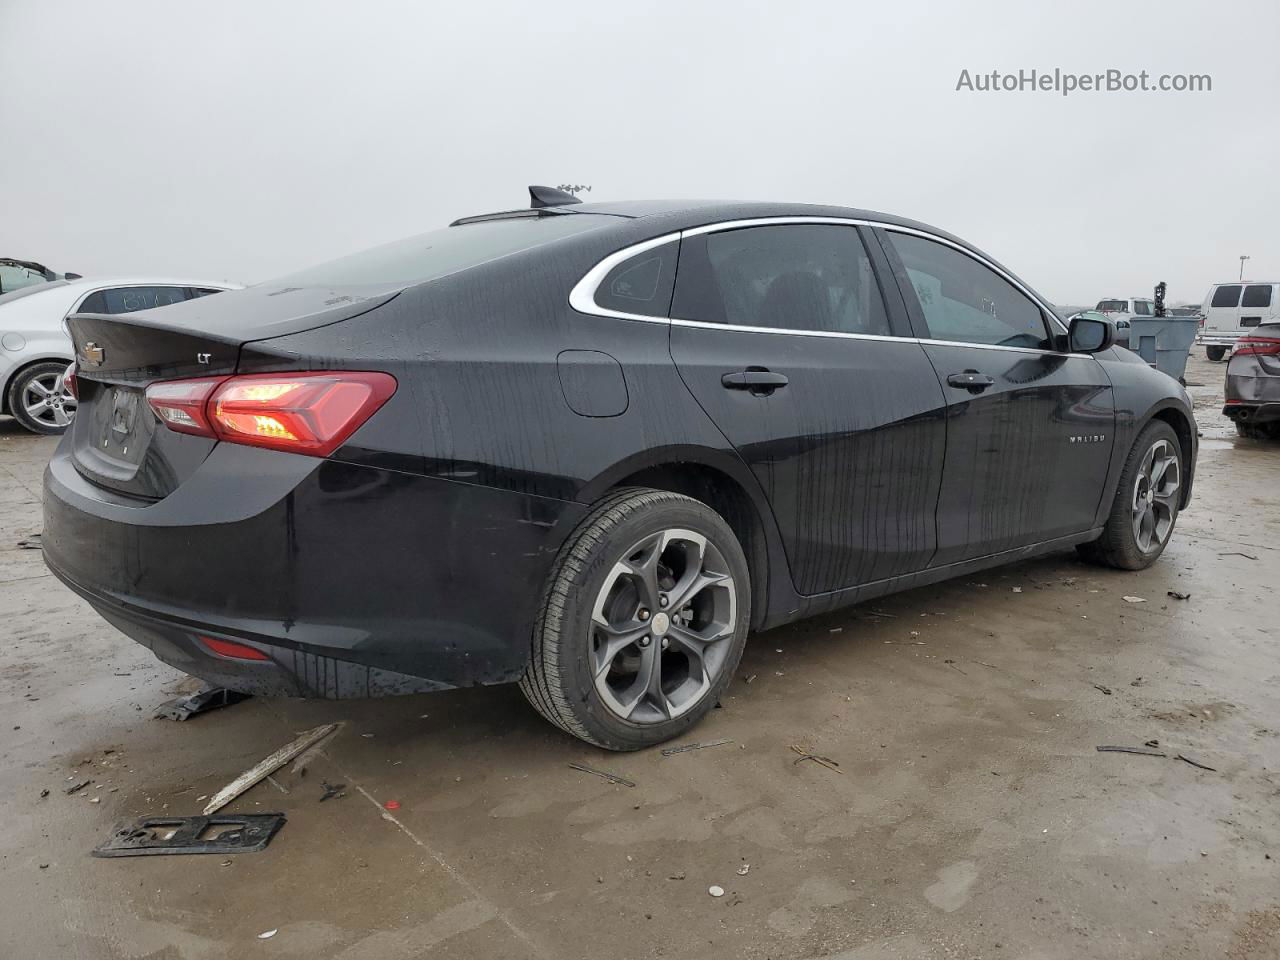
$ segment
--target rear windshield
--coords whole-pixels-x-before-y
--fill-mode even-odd
[[[1097,305],[1096,310],[1104,312],[1127,312],[1127,302],[1123,300],[1102,300]]]
[[[437,279],[477,265],[616,222],[612,217],[587,214],[560,215],[511,218],[475,222],[449,227],[373,248],[275,279],[271,285],[300,286],[405,286]]]

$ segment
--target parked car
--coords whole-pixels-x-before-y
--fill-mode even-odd
[[[566,194],[534,187],[534,209],[485,215],[256,286],[142,315],[73,314],[81,411],[45,471],[44,557],[51,570],[120,629],[178,668],[234,690],[315,697],[362,697],[518,680],[533,707],[567,732],[606,749],[633,750],[681,734],[718,701],[737,667],[748,633],[904,589],[1075,546],[1090,560],[1132,571],[1159,558],[1190,495],[1197,440],[1190,398],[1180,385],[1114,345],[1111,323],[1088,317],[1065,324],[1037,293],[985,253],[934,227],[890,216],[833,206],[675,202],[579,203]]]
[[[0,412],[13,416],[25,429],[44,434],[62,434],[75,415],[78,401],[62,378],[75,356],[64,318],[73,311],[90,310],[109,315],[146,310],[234,288],[230,284],[142,278],[138,279],[55,279],[21,288],[0,297]]]
[[[78,279],[80,275],[72,273],[60,275],[39,263],[4,257],[0,257],[0,296],[33,285],[60,279]]]
[[[1280,322],[1260,325],[1236,341],[1226,372],[1224,414],[1234,421],[1237,431],[1241,436],[1256,439],[1280,439]]]
[[[1260,325],[1280,322],[1280,284],[1272,282],[1235,282],[1214,285],[1206,296],[1201,312],[1205,318],[1195,342],[1205,346],[1207,358],[1212,361],[1221,361],[1239,338]]]
[[[1109,315],[1101,311],[1091,310],[1083,310],[1069,315],[1068,320],[1073,320],[1077,317],[1091,318],[1097,320],[1106,320],[1112,323],[1115,331],[1115,345],[1130,348],[1130,336],[1131,324],[1128,318],[1119,314]]]

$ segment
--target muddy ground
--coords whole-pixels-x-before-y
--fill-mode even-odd
[[[41,466],[54,445],[0,420],[0,698],[0,956],[18,958],[519,958],[1143,958],[1280,957],[1280,693],[1275,598],[1280,579],[1280,445],[1239,440],[1217,411],[1224,366],[1197,359],[1189,370],[1204,435],[1195,497],[1161,562],[1139,574],[1098,570],[1064,554],[909,593],[754,637],[729,695],[690,738],[734,743],[678,755],[602,753],[564,736],[536,717],[513,686],[362,703],[252,701],[182,723],[150,719],[182,678],[101,621],[16,542],[38,531]],[[307,774],[255,786],[230,811],[286,811],[289,823],[261,854],[104,860],[87,855],[119,818],[147,813],[192,814],[226,782],[305,728],[333,720],[346,724]],[[1097,744],[1140,745],[1152,739],[1213,769],[1169,759],[1094,751]],[[616,772],[637,784],[623,787],[568,768],[571,760]],[[838,762],[838,772],[794,754],[793,743]],[[345,797],[320,803],[321,781],[346,784]],[[94,782],[73,796],[63,789],[85,777]]]

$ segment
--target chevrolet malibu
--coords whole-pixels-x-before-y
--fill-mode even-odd
[[[749,632],[1013,561],[1072,547],[1093,562],[1135,571],[1159,558],[1190,495],[1197,440],[1189,397],[1180,385],[1114,345],[1110,321],[1086,316],[1065,325],[1043,297],[975,246],[921,223],[855,209],[809,205],[633,202],[581,204],[561,192],[531,187],[532,208],[465,218],[448,227],[249,288],[137,315],[72,315],[79,412],[45,472],[45,556],[49,567],[111,623],[173,666],[214,683],[257,694],[350,698],[517,681],[534,708],[568,733],[611,750],[637,749],[682,734],[712,707],[731,680]]]

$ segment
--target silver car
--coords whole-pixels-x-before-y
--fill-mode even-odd
[[[58,279],[32,284],[0,296],[0,413],[7,413],[29,431],[45,434],[62,434],[75,416],[76,396],[63,376],[74,358],[73,347],[64,322],[68,315],[78,312],[118,314],[150,309],[240,287],[222,282],[142,278],[96,280],[83,278],[72,280]]]

